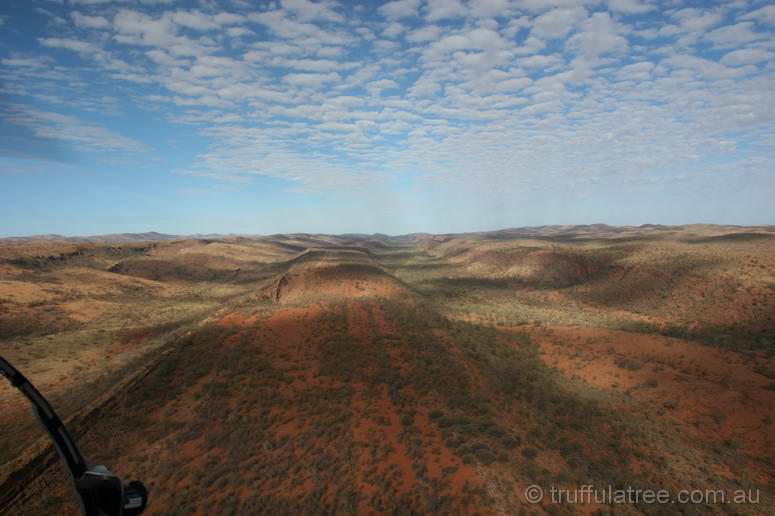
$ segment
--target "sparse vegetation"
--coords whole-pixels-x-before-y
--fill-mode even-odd
[[[155,513],[186,514],[196,509],[210,513],[316,514],[321,513],[519,513],[537,508],[525,503],[514,486],[633,485],[676,489],[694,482],[701,467],[703,482],[727,486],[755,484],[748,470],[771,476],[772,465],[757,455],[756,441],[739,433],[700,438],[683,422],[692,400],[676,394],[676,385],[725,385],[721,375],[692,362],[687,346],[710,345],[722,358],[733,349],[744,351],[733,363],[757,377],[756,392],[772,395],[773,364],[765,351],[771,348],[771,287],[744,316],[729,321],[710,299],[736,299],[738,290],[756,280],[731,279],[726,261],[711,258],[694,243],[680,253],[667,253],[675,244],[608,240],[451,238],[441,241],[425,238],[372,240],[279,238],[236,242],[176,242],[109,252],[99,248],[50,260],[18,256],[1,280],[26,285],[25,299],[4,298],[0,308],[0,340],[7,355],[42,378],[58,409],[69,417],[114,388],[93,424],[73,427],[89,458],[150,483]],[[49,496],[23,506],[25,513],[41,512],[65,496],[67,485],[62,477]],[[718,429],[736,418],[718,410],[707,419]],[[138,382],[118,388],[119,381],[150,363]],[[660,350],[633,347],[636,337],[664,343]],[[707,296],[686,296],[700,284]],[[45,375],[53,363],[60,364],[56,374]],[[22,449],[6,447],[6,458]]]

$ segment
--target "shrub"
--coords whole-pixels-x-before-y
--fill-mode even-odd
[[[643,363],[635,359],[632,359],[624,357],[622,358],[617,358],[614,363],[619,367],[623,369],[631,370],[632,371],[637,370],[643,367]]]
[[[496,461],[496,457],[489,449],[484,448],[477,450],[476,455],[480,462],[486,465],[489,465]]]
[[[536,449],[529,447],[527,447],[522,449],[521,453],[526,459],[531,460],[535,459],[538,453]]]
[[[754,372],[755,372],[768,378],[769,379],[774,380],[775,378],[775,371],[771,370],[766,367],[760,365],[753,368]]]
[[[443,417],[437,420],[438,427],[445,428],[452,426],[453,424],[453,420],[447,417]]]

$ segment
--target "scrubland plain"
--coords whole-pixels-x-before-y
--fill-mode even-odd
[[[640,514],[774,514],[775,502],[775,227],[679,226],[556,226],[459,235],[287,235],[175,239],[153,234],[80,241],[21,239],[0,244],[0,352],[35,382],[68,423],[87,458],[125,477],[144,480],[151,490],[150,514],[313,514],[317,513]],[[77,514],[77,508],[65,474],[21,398],[4,383],[0,390],[0,511],[10,514]],[[523,492],[531,484],[572,489],[587,485],[677,490],[686,489],[759,490],[757,504],[601,505],[529,504]]]

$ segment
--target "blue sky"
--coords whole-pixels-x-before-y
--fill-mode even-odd
[[[525,0],[400,0],[386,3],[285,0],[280,2],[140,0],[4,0],[0,14],[0,236],[48,233],[73,235],[155,230],[168,233],[381,232],[388,233],[469,231],[529,225],[683,223],[775,224],[775,5],[765,1]]]

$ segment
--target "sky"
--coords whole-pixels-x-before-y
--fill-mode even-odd
[[[0,4],[0,236],[47,234],[81,235],[130,232],[270,234],[280,232],[371,233],[462,232],[534,225],[606,223],[616,225],[709,223],[751,225],[775,222],[775,2],[749,0],[714,2],[671,0],[457,0],[337,1],[4,0]]]

